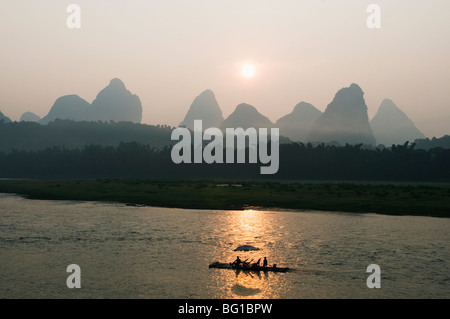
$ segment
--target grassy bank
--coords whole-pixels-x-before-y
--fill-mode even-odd
[[[276,208],[354,212],[368,212],[398,215],[415,215],[445,217],[450,217],[450,186],[444,185],[359,184],[351,183],[307,183],[241,182],[167,180],[65,180],[61,181],[35,180],[0,180],[0,192],[21,194],[34,199],[54,199],[112,201],[130,204],[185,208],[212,209]]]

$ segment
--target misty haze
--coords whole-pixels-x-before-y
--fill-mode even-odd
[[[154,299],[145,306],[148,313],[174,316],[230,314],[227,304],[242,315],[257,314],[255,306],[268,306],[276,318],[299,312],[299,299],[444,299],[449,297],[450,239],[450,41],[450,1],[339,1],[207,0],[56,1],[5,0],[0,2],[0,37],[2,45],[0,87],[0,299]],[[22,307],[38,312],[38,307]]]

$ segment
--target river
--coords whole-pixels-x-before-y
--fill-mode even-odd
[[[0,194],[0,298],[196,298],[268,298],[272,299],[325,298],[450,298],[450,292],[450,248],[449,241],[450,219],[427,217],[309,211],[273,211],[256,210],[232,211],[193,210],[151,207],[134,207],[116,203],[34,200],[8,194]],[[284,273],[263,272],[259,273],[207,268],[213,261],[232,262],[238,255],[243,259],[256,260],[267,256],[269,265],[275,263],[280,267],[290,267],[292,271]],[[66,267],[72,263],[80,267],[81,289],[69,289],[65,283],[69,275]],[[379,279],[382,288],[368,288],[367,279],[371,274],[365,271],[370,264],[379,265],[381,272]],[[261,250],[251,252],[234,252],[235,247],[245,244],[253,245]]]

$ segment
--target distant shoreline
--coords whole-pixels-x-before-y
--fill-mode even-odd
[[[31,199],[59,200],[106,201],[127,204],[176,208],[222,210],[267,209],[312,210],[364,213],[375,213],[391,215],[403,215],[445,217],[450,217],[450,184],[402,184],[386,183],[382,184],[343,182],[301,182],[291,183],[266,181],[182,180],[118,179],[98,179],[96,180],[0,180],[0,193],[15,193]]]

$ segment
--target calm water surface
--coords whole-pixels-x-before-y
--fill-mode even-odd
[[[0,194],[0,298],[285,298],[450,298],[450,249],[449,240],[450,220],[429,217],[389,216],[370,214],[350,214],[331,212],[185,210],[149,207],[131,207],[113,203],[30,200],[14,195]],[[214,261],[228,262],[234,260],[238,254],[232,250],[243,243],[260,247],[259,251],[238,253],[241,258],[258,259],[267,256],[270,264],[275,263],[279,266],[288,266],[296,270],[286,273],[251,273],[207,268]],[[66,284],[67,275],[66,269],[69,264],[78,264],[81,268],[81,289],[68,289]],[[366,284],[368,265],[374,263],[381,267],[381,289],[369,289]]]

